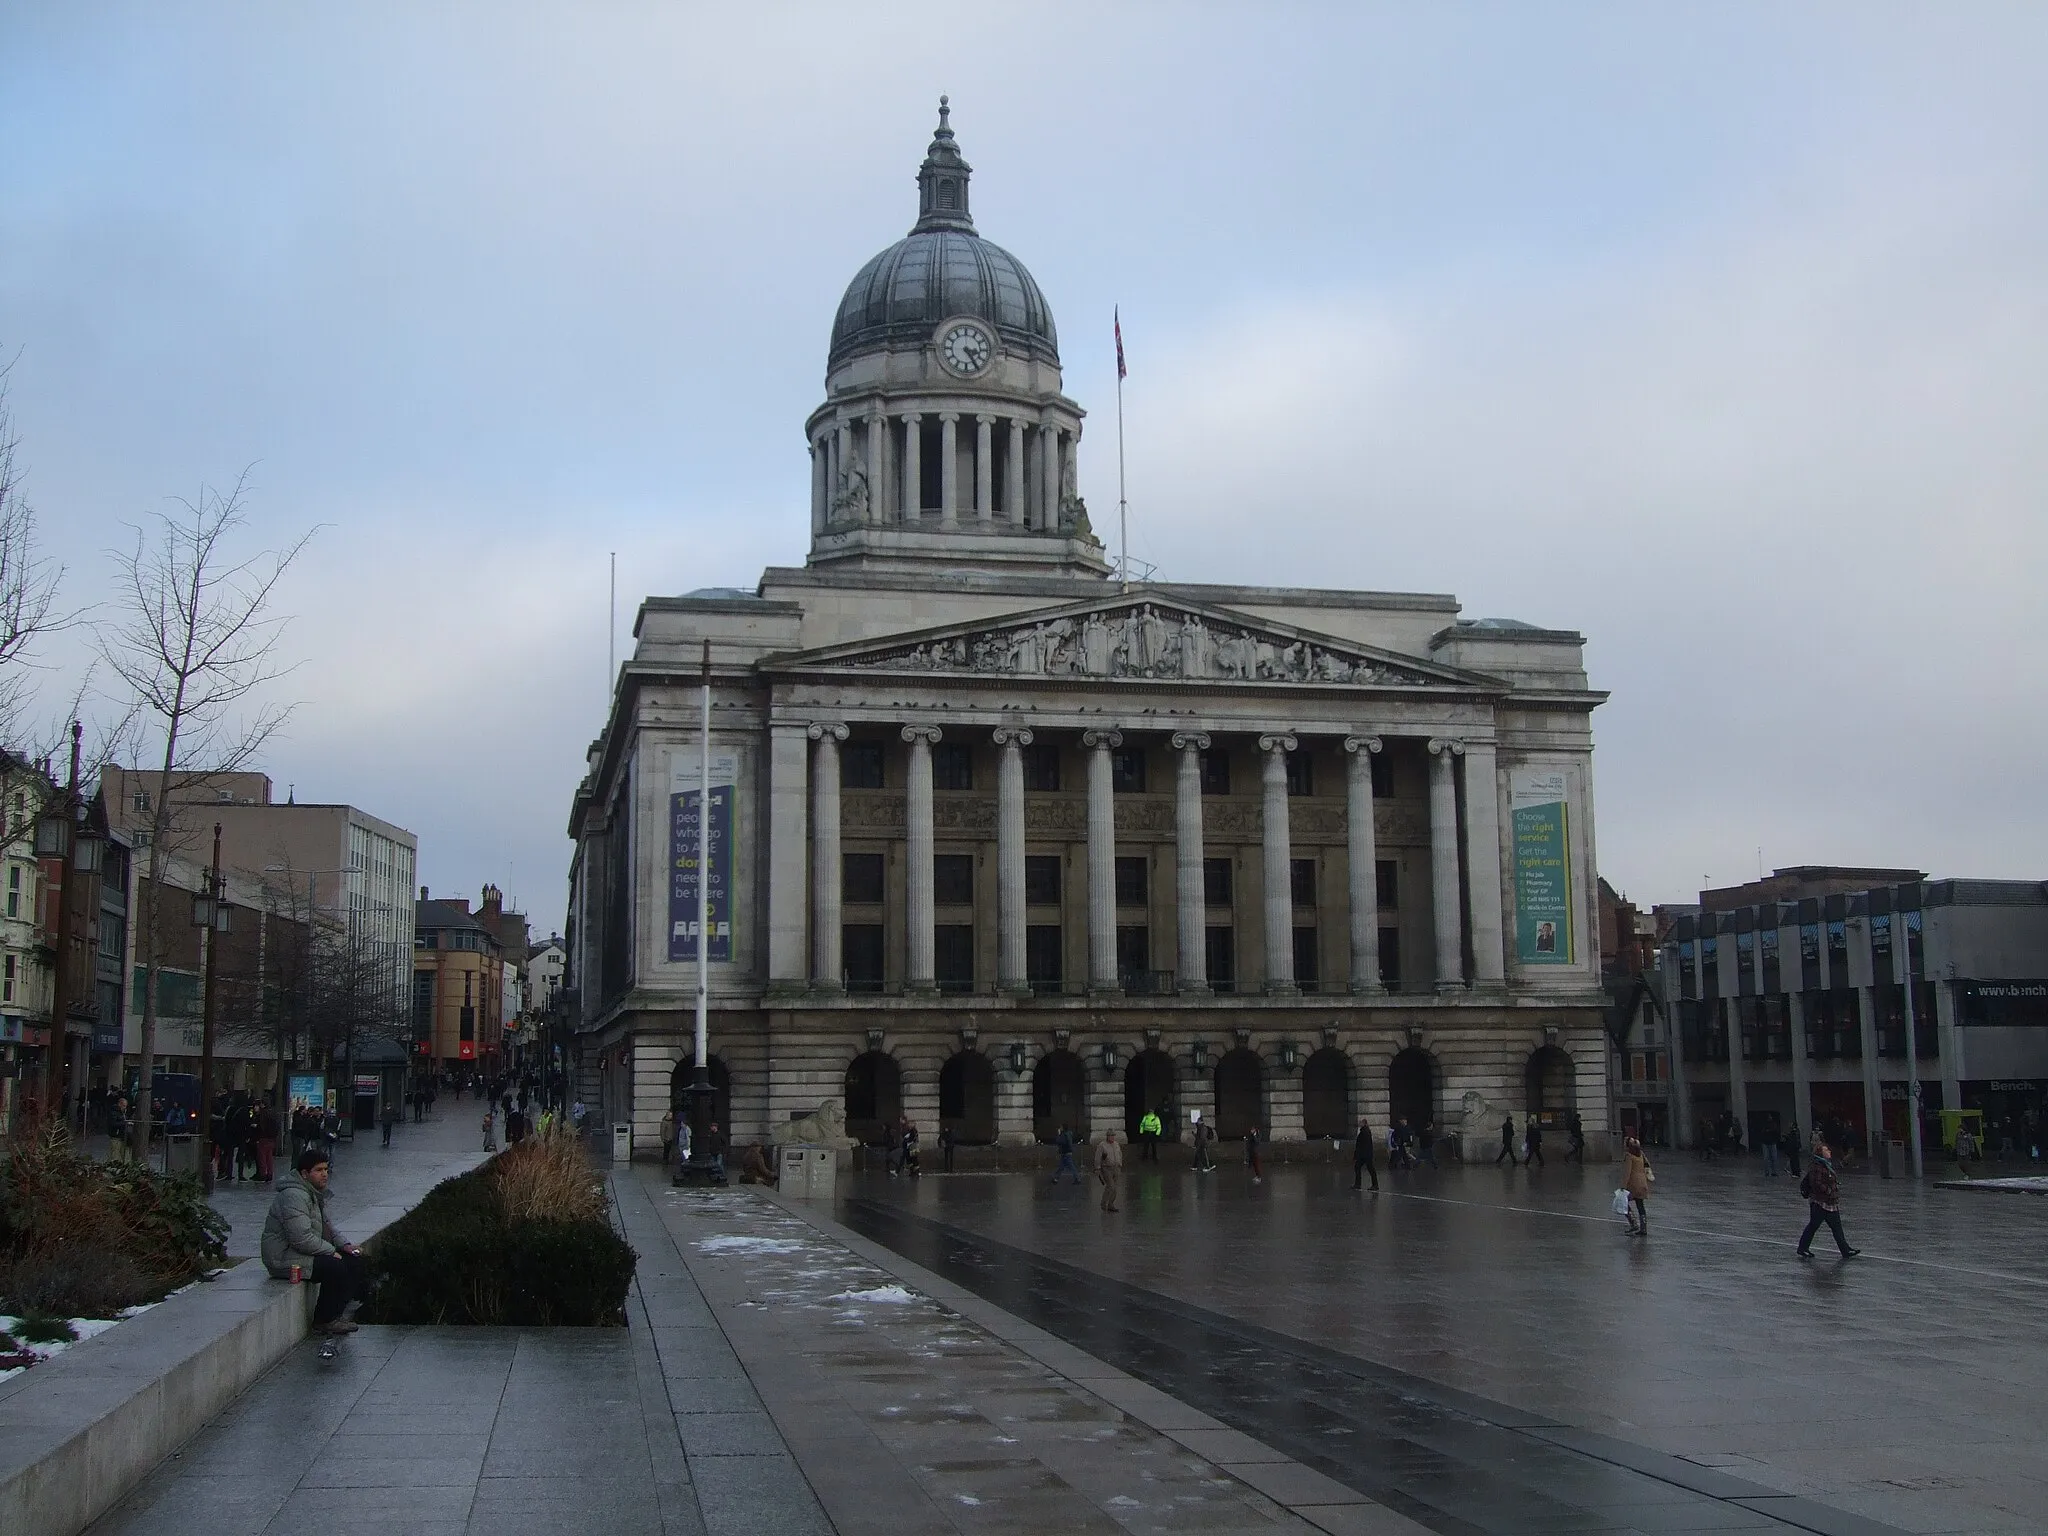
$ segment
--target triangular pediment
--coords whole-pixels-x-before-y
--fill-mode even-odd
[[[1387,688],[1499,688],[1498,679],[1372,649],[1357,643],[1178,598],[1123,593],[1109,598],[869,640],[777,658],[768,665],[775,671],[815,671],[1237,683],[1260,682]]]

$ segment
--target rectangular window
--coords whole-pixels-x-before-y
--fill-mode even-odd
[[[1287,793],[1291,796],[1307,796],[1313,794],[1313,778],[1312,761],[1306,751],[1296,751],[1285,755]]]
[[[1375,868],[1376,903],[1381,910],[1396,910],[1399,904],[1398,862],[1393,860],[1377,860]]]
[[[432,1031],[434,1007],[435,972],[423,971],[415,974],[414,983],[413,1016],[415,1038],[428,1038]]]
[[[1379,965],[1382,985],[1391,991],[1399,990],[1401,976],[1400,953],[1400,933],[1398,927],[1380,927],[1379,932]]]
[[[1761,968],[1760,989],[1764,994],[1774,994],[1780,991],[1779,932],[1775,927],[1767,927],[1759,933],[1758,959]]]
[[[1719,967],[1719,946],[1717,937],[1709,937],[1701,939],[1701,957],[1702,997],[1709,999],[1718,998],[1720,994]]]
[[[1820,928],[1818,923],[1805,923],[1799,927],[1799,941],[1801,976],[1801,990],[1808,991],[1817,990],[1821,984],[1820,965]]]
[[[1689,940],[1678,944],[1679,989],[1681,997],[1694,998],[1698,997],[1697,976],[1698,969],[1695,947]]]
[[[941,743],[933,748],[934,788],[941,790],[967,791],[972,789],[972,752],[970,747],[964,744]]]
[[[1142,793],[1145,789],[1145,755],[1142,748],[1126,748],[1111,751],[1112,789],[1118,793]]]
[[[460,1010],[459,1040],[468,1043],[475,1041],[476,1008],[472,1005],[464,1005]]]
[[[1229,760],[1227,752],[1221,749],[1199,752],[1200,782],[1201,792],[1206,795],[1226,795],[1230,793],[1230,781]]]
[[[1063,969],[1063,938],[1061,926],[1055,924],[1028,925],[1026,932],[1026,982],[1036,990],[1057,992],[1061,989]]]
[[[1220,994],[1235,993],[1234,940],[1234,929],[1224,926],[1207,927],[1205,938],[1205,955],[1208,980],[1213,991]]]
[[[935,902],[940,905],[959,906],[972,906],[974,899],[974,856],[967,854],[940,854],[934,856],[934,884]]]
[[[1293,905],[1298,909],[1315,907],[1317,900],[1317,862],[1314,858],[1299,859],[1290,859],[1290,894]]]
[[[839,754],[841,788],[846,789],[881,789],[885,787],[884,748],[880,742],[851,742],[841,746]]]
[[[1826,923],[1826,943],[1828,958],[1829,983],[1832,988],[1846,988],[1850,986],[1846,929],[1845,920],[1837,919]]]
[[[1061,901],[1061,857],[1057,855],[1027,855],[1025,859],[1025,897],[1027,906],[1059,906]]]
[[[935,976],[940,992],[971,993],[974,986],[974,932],[972,924],[936,924],[934,928]]]
[[[4,978],[0,978],[0,1000],[12,1001],[14,996],[17,972],[17,957],[12,954],[7,954],[4,963]]]
[[[1141,973],[1149,972],[1149,930],[1142,924],[1118,925],[1116,932],[1117,962],[1120,983],[1129,991],[1142,980]]]
[[[1370,754],[1370,767],[1372,794],[1374,798],[1392,798],[1394,794],[1394,784],[1390,761],[1384,752]]]
[[[1233,906],[1233,861],[1226,858],[1205,858],[1203,862],[1204,900],[1209,908]]]
[[[1319,955],[1318,930],[1311,927],[1295,927],[1292,932],[1294,975],[1297,986],[1304,992],[1319,991]]]
[[[884,856],[880,853],[842,853],[842,902],[849,904],[880,904],[884,899]]]
[[[881,924],[849,923],[842,925],[842,960],[845,986],[850,993],[880,993],[884,988],[884,930]]]
[[[1143,856],[1118,856],[1114,862],[1115,901],[1119,907],[1145,907],[1148,902],[1149,860]]]
[[[1061,789],[1060,756],[1058,747],[1051,745],[1033,745],[1022,748],[1021,757],[1025,790],[1055,792]]]
[[[1756,988],[1755,975],[1756,935],[1752,931],[1736,935],[1736,950],[1737,992],[1738,996],[1754,995]]]

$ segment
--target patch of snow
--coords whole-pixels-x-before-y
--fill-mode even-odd
[[[1139,1507],[1139,1501],[1124,1495],[1117,1495],[1109,1498],[1106,1502],[1111,1506],[1135,1508]]]
[[[828,1299],[834,1301],[877,1304],[906,1305],[918,1303],[923,1298],[899,1285],[891,1284],[867,1290],[850,1290],[836,1294]]]
[[[978,1507],[984,1502],[972,1494],[960,1493],[955,1495],[956,1500],[964,1505],[972,1507]]]
[[[804,1251],[809,1245],[801,1240],[757,1237],[742,1235],[722,1235],[695,1241],[694,1246],[701,1252],[713,1255],[747,1254],[760,1255],[777,1255]]]

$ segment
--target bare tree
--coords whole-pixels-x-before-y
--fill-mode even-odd
[[[99,654],[137,706],[141,728],[161,739],[161,765],[151,789],[148,876],[141,923],[144,981],[134,1155],[146,1159],[158,1014],[159,908],[166,869],[187,829],[179,817],[191,795],[214,778],[246,769],[285,722],[292,706],[262,699],[259,692],[291,669],[277,662],[277,645],[288,618],[274,609],[278,584],[311,537],[310,530],[286,546],[237,561],[229,551],[234,535],[244,526],[247,470],[226,494],[209,487],[136,533],[133,549],[115,554],[120,580],[111,618],[97,632]]]
[[[9,398],[10,362],[0,366],[0,744],[23,746],[19,739],[31,691],[28,683],[36,641],[73,623],[78,615],[60,611],[57,605],[64,569],[39,552],[37,514],[26,496]]]

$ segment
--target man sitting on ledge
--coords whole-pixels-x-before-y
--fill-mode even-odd
[[[265,1268],[274,1278],[290,1280],[292,1267],[299,1266],[304,1279],[320,1286],[311,1328],[314,1334],[340,1335],[357,1330],[357,1324],[341,1315],[361,1289],[363,1267],[359,1248],[343,1241],[327,1216],[328,1185],[331,1169],[327,1153],[318,1144],[303,1149],[296,1159],[296,1174],[280,1180],[262,1232],[260,1252]]]

